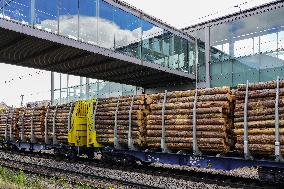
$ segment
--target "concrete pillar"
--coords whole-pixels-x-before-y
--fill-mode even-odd
[[[85,96],[85,97],[87,101],[90,97],[90,92],[89,94],[90,88],[90,79],[86,77],[86,83]]]
[[[51,105],[54,105],[55,101],[54,103],[54,72],[51,72]]]
[[[208,87],[209,89],[211,81],[210,80],[210,64],[211,60],[210,51],[211,46],[210,43],[210,28],[209,26],[205,28],[205,63],[206,75],[205,79],[206,77],[206,87]]]

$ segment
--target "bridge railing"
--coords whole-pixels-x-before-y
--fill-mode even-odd
[[[35,28],[67,37],[78,41],[95,45],[116,51],[136,58],[140,60],[154,63],[166,67],[179,70],[187,73],[194,74],[195,57],[195,44],[191,37],[160,22],[156,22],[143,13],[122,5],[112,0],[0,0],[0,18],[11,20],[32,26]]]

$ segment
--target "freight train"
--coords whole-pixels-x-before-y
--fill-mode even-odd
[[[121,161],[134,162],[139,161],[145,164],[156,162],[167,164],[173,164],[206,168],[228,170],[243,167],[260,167],[280,170],[284,168],[282,156],[284,149],[282,145],[284,141],[284,81],[279,79],[275,81],[239,85],[236,90],[225,87],[168,92],[146,95],[123,96],[99,99],[83,100],[64,105],[41,107],[28,107],[14,108],[0,114],[0,135],[2,147],[11,149],[36,151],[47,150],[52,150],[56,153],[72,156],[84,154],[92,158],[99,153],[103,158]]]

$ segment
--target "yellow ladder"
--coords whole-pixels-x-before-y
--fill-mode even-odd
[[[71,127],[69,132],[68,133],[68,140],[69,144],[70,144],[77,147],[104,147],[96,141],[96,132],[94,129],[94,119],[93,121],[94,116],[93,105],[96,101],[96,99],[92,99],[90,100],[80,100],[75,103],[75,105],[71,120]]]

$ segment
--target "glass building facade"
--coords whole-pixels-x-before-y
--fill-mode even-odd
[[[105,98],[121,96],[130,96],[138,94],[143,91],[136,90],[138,89],[134,86],[132,86],[121,84],[111,82],[101,81],[93,81],[87,85],[89,86],[87,87],[86,88],[86,84],[78,85],[73,85],[68,87],[64,86],[63,88],[56,88],[54,91],[55,96],[55,100],[54,104],[63,104],[80,100],[94,98]],[[89,89],[88,93],[89,95],[87,98],[86,93],[87,88]]]
[[[131,56],[143,61],[151,62],[169,68],[180,70],[187,73],[194,73],[192,61],[192,47],[194,43],[190,37],[182,32],[165,25],[160,22],[154,21],[150,17],[112,0],[11,0],[0,0],[0,17],[30,25],[38,29],[64,36],[78,41],[95,45]]]
[[[274,80],[279,76],[284,80],[284,22],[282,18],[284,11],[283,2],[278,1],[232,15],[196,25],[184,30],[189,36],[164,24],[140,12],[113,0],[12,0],[0,0],[0,17],[30,25],[38,29],[64,36],[76,40],[119,52],[138,59],[196,75],[195,66],[196,59],[198,64],[198,83],[205,83],[205,87],[226,86],[236,87],[240,83],[265,81]]]
[[[93,79],[87,78],[71,75],[56,73],[54,73],[54,104],[62,104],[66,103],[73,102],[80,100],[95,98],[104,98],[120,96],[138,94],[142,93],[142,88],[137,87],[129,85],[122,84],[111,82]]]
[[[248,82],[259,82],[275,80],[279,75],[280,79],[284,79],[284,11],[283,2],[279,2],[270,4],[246,11],[237,15],[228,16],[218,20],[214,20],[207,23],[197,25],[186,29],[189,34],[199,39],[199,81],[207,82],[207,86],[215,87],[216,86],[228,86],[235,87],[239,84]],[[206,81],[206,74],[209,74],[208,80]],[[206,63],[208,67],[206,73]]]

